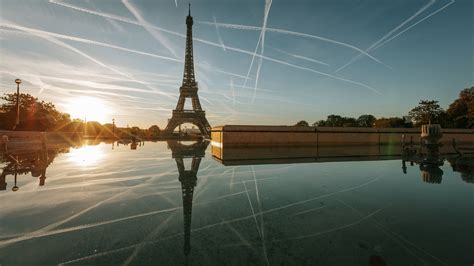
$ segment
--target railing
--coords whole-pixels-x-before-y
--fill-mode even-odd
[[[206,112],[201,110],[202,111],[197,110],[199,111],[191,110],[173,110],[173,114],[186,113],[196,113],[203,114]]]

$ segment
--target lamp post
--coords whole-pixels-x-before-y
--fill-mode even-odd
[[[112,131],[115,138],[115,118],[113,118],[112,121]]]
[[[13,128],[14,131],[19,124],[19,120],[20,106],[19,100],[20,101],[19,91],[19,87],[22,82],[20,79],[15,79],[15,83],[17,84],[16,104],[16,119],[15,124]]]

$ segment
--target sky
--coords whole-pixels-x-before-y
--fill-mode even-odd
[[[201,103],[211,126],[230,124],[254,124],[291,125],[302,119],[312,123],[333,114],[355,117],[371,113],[377,117],[403,116],[422,99],[436,99],[446,109],[463,88],[473,87],[474,37],[474,1],[470,0],[259,0],[191,0],[191,11],[194,21],[193,31],[195,69]],[[15,78],[22,78],[21,91],[56,104],[59,110],[69,112],[78,118],[91,117],[106,123],[115,118],[116,124],[145,127],[156,124],[164,128],[176,105],[182,78],[188,1],[174,0],[0,0],[0,94],[15,92]]]

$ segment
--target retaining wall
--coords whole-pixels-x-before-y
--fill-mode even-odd
[[[241,147],[284,146],[320,146],[355,145],[384,145],[401,144],[403,134],[406,142],[420,143],[420,128],[352,128],[330,127],[306,127],[284,126],[264,126],[242,125],[227,125],[212,128],[211,137],[214,146]],[[443,136],[440,142],[449,143],[455,138],[457,143],[474,143],[474,129],[443,129]]]

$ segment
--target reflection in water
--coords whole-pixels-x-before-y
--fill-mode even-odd
[[[451,166],[453,170],[453,171],[461,173],[461,177],[465,182],[474,184],[474,156],[470,155],[472,156],[461,156],[450,158],[447,159]]]
[[[13,175],[26,167],[11,162],[22,161],[31,162],[30,173],[39,177],[48,175],[48,187],[37,194],[20,182],[23,187],[16,194],[11,191],[14,176],[10,176],[8,191],[0,193],[2,224],[0,228],[0,263],[7,265],[55,265],[59,264],[118,265],[132,262],[138,265],[176,265],[185,260],[197,265],[215,265],[234,264],[263,265],[267,254],[271,265],[303,265],[307,264],[352,265],[354,261],[372,265],[407,265],[438,265],[425,251],[440,257],[448,265],[459,265],[471,258],[462,255],[460,249],[445,250],[436,240],[443,239],[465,249],[472,241],[463,230],[439,230],[441,224],[446,228],[470,228],[472,223],[470,186],[459,180],[446,163],[442,166],[418,163],[428,160],[403,160],[405,170],[412,163],[410,178],[400,179],[399,156],[395,158],[362,156],[355,157],[346,150],[343,157],[312,157],[311,150],[300,153],[293,149],[294,158],[288,161],[284,158],[266,159],[267,153],[255,153],[242,149],[235,156],[253,156],[252,160],[234,160],[231,167],[226,168],[204,156],[209,142],[199,142],[187,145],[183,142],[168,141],[169,154],[163,143],[149,143],[133,152],[128,145],[112,150],[110,144],[99,146],[103,155],[98,161],[109,163],[100,171],[90,171],[92,178],[88,180],[88,168],[77,175],[78,163],[67,154],[57,159],[48,171],[41,165],[56,156],[51,148],[42,156],[40,147],[35,151],[28,151],[28,161],[18,153],[2,160],[9,164],[3,169],[6,174]],[[456,171],[460,172],[465,182],[472,182],[473,158],[442,155]],[[444,171],[443,186],[419,185],[419,168],[426,173],[426,181],[440,183]],[[282,161],[303,164],[275,166],[271,164]],[[340,163],[317,163],[322,160],[339,161],[361,161]],[[93,146],[80,152],[86,156],[86,151],[93,153],[99,148]],[[28,250],[28,256],[15,257],[21,250]],[[205,191],[199,199],[193,196],[198,191]],[[408,215],[416,215],[415,219],[398,219]],[[56,250],[51,254],[43,253],[43,249]],[[131,151],[138,159],[128,160]],[[252,163],[263,164],[258,166],[244,166]],[[70,151],[78,153],[84,147]],[[277,149],[271,157],[278,157]],[[413,199],[417,199],[420,204],[413,204]],[[450,182],[453,176],[458,182]],[[448,211],[449,215],[438,215]],[[359,156],[362,151],[355,150]]]
[[[99,164],[100,162],[104,157],[104,153],[102,149],[98,146],[94,146],[84,145],[84,146],[77,148],[73,148],[69,151],[68,155],[69,161],[73,162],[78,165],[83,167],[94,166]]]
[[[438,154],[433,154],[421,155],[413,153],[414,154],[404,154],[402,157],[402,170],[404,174],[407,174],[407,169],[406,162],[409,162],[411,166],[418,163],[422,179],[425,183],[441,184],[444,172],[440,167],[444,165],[444,161],[447,160],[450,164],[454,172],[459,172],[463,181],[470,183],[474,183],[474,157],[472,154],[464,155],[446,155],[442,156]]]
[[[190,145],[186,145],[179,141],[173,140],[167,140],[168,147],[172,150],[172,158],[174,158],[176,162],[179,174],[179,180],[181,184],[183,209],[184,233],[184,242],[183,251],[187,259],[190,253],[191,247],[190,241],[191,233],[191,229],[192,209],[194,188],[197,182],[197,175],[201,160],[205,155],[205,151],[210,143],[206,141],[196,142]],[[184,159],[192,159],[191,165],[191,169],[186,170],[185,167]]]
[[[60,153],[67,152],[67,149],[55,149],[49,150],[45,145],[40,145],[38,149],[33,149],[16,151],[4,154],[0,161],[7,164],[2,170],[0,178],[0,190],[6,190],[7,186],[6,179],[7,175],[13,175],[14,179],[14,184],[12,188],[13,191],[17,191],[19,188],[17,185],[17,181],[18,175],[27,175],[29,172],[34,177],[39,179],[39,186],[44,186],[46,177],[46,169],[53,161],[56,156]]]
[[[121,145],[128,146],[126,145],[130,144],[130,149],[133,150],[137,150],[137,147],[141,146],[140,147],[145,145],[145,142],[134,138],[130,140],[126,139],[122,139],[116,142],[118,147]],[[112,150],[114,150],[115,146],[115,142],[112,142]]]

